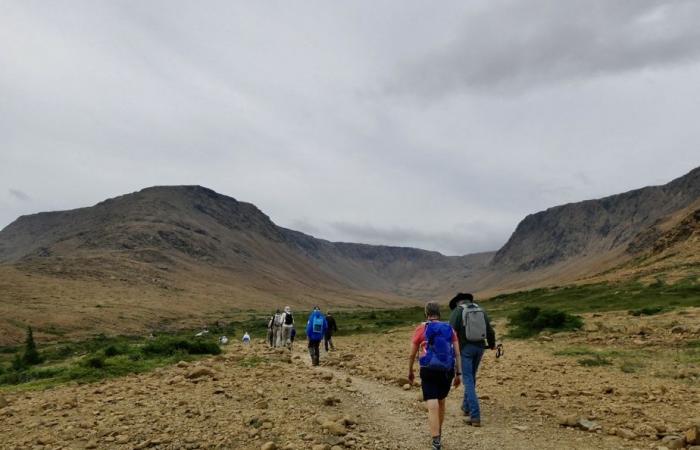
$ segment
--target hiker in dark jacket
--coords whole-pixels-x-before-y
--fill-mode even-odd
[[[459,341],[462,365],[462,373],[464,388],[464,396],[461,409],[464,415],[469,417],[468,423],[473,426],[481,426],[480,406],[476,392],[476,377],[480,362],[485,348],[495,349],[496,336],[488,316],[474,300],[473,295],[468,293],[459,293],[449,302],[449,306],[452,311],[450,318],[450,324],[457,334]],[[469,323],[465,324],[465,317]]]
[[[330,345],[330,349],[334,350],[334,345],[332,339],[332,335],[338,330],[335,318],[332,315],[331,311],[328,311],[326,317],[328,327],[324,337],[324,343],[325,351],[328,352]]]

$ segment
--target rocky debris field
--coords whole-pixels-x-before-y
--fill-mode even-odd
[[[322,367],[311,367],[302,342],[293,351],[268,349],[260,341],[247,348],[239,344],[229,345],[223,355],[194,362],[184,362],[149,373],[83,385],[67,385],[43,391],[20,391],[0,393],[0,449],[261,449],[265,450],[294,449],[332,450],[351,449],[424,449],[429,447],[426,417],[418,386],[411,386],[405,378],[411,329],[397,329],[387,333],[335,338],[338,350],[322,355]],[[677,349],[699,340],[700,309],[636,318],[622,313],[586,316],[587,329],[525,341],[504,341],[505,355],[496,360],[494,352],[486,352],[479,375],[478,389],[482,402],[482,428],[466,426],[459,410],[462,388],[450,393],[443,437],[445,449],[540,449],[699,448],[700,402],[696,358]],[[609,363],[584,366],[580,361],[586,358]]]

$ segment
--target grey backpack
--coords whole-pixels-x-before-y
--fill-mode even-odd
[[[462,307],[462,317],[463,325],[465,328],[465,334],[467,341],[481,342],[486,339],[487,329],[486,321],[484,311],[475,303],[471,303],[460,306]]]

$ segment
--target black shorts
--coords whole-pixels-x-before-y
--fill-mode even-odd
[[[425,400],[436,399],[441,400],[447,397],[451,387],[452,381],[454,377],[454,370],[446,371],[429,369],[421,367],[420,370],[420,375],[424,402]]]

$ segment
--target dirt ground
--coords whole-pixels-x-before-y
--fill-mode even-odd
[[[267,349],[263,343],[229,345],[221,356],[161,369],[149,373],[84,385],[67,385],[43,391],[5,392],[0,398],[0,449],[136,449],[140,448],[193,449],[427,449],[429,444],[424,405],[420,400],[420,387],[405,385],[410,328],[402,328],[382,334],[334,338],[338,349],[322,356],[322,367],[312,367],[302,342],[292,351]],[[700,308],[641,318],[616,313],[586,317],[587,329],[574,333],[559,334],[526,341],[504,341],[505,355],[497,360],[493,352],[485,353],[477,388],[482,401],[482,428],[466,426],[459,410],[462,387],[450,393],[443,435],[444,449],[589,449],[676,448],[700,418],[700,384],[697,354],[681,350],[700,339]],[[610,364],[587,367],[578,362],[595,354]],[[581,418],[593,431],[561,424],[568,421],[573,426]]]

